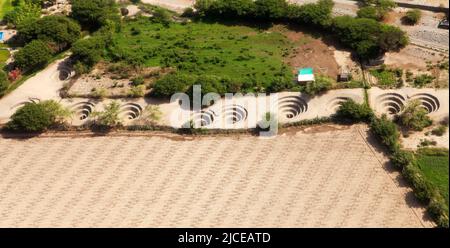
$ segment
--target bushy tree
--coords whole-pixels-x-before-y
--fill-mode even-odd
[[[46,43],[40,40],[34,40],[21,49],[16,53],[14,55],[14,62],[16,66],[25,71],[29,70],[33,70],[37,68],[41,67],[48,63],[52,56],[52,51]]]
[[[289,18],[298,21],[299,23],[315,25],[321,27],[327,27],[331,25],[332,21],[332,10],[334,5],[333,1],[329,0],[320,0],[316,3],[312,3],[301,5],[297,5],[293,4],[289,6],[288,10],[288,14]]]
[[[18,25],[18,36],[22,39],[27,43],[33,40],[38,39],[55,45],[60,50],[69,46],[81,37],[81,29],[78,23],[64,16],[47,16],[40,19],[35,22],[24,25]]]
[[[380,26],[378,22],[372,19],[362,18],[353,18],[349,16],[342,16],[334,18],[333,28],[339,40],[346,45],[356,50],[357,54],[363,57],[373,57],[378,55],[379,53],[378,37],[377,36],[380,32]]]
[[[263,19],[274,20],[284,18],[287,16],[288,6],[288,4],[286,0],[257,0],[255,1],[256,9],[256,16]]]
[[[348,100],[348,101],[343,102],[340,106],[337,111],[336,116],[340,118],[353,120],[356,121],[369,121],[371,120],[373,116],[373,112],[369,105],[365,103],[359,104],[352,100]]]
[[[400,28],[389,25],[382,24],[381,27],[379,37],[379,44],[380,48],[384,51],[397,51],[402,48],[406,46],[408,43],[408,38],[405,32],[400,29]]]
[[[90,1],[82,0],[72,0],[72,17],[83,25],[90,28],[96,29],[100,27],[105,24],[107,20],[120,20],[119,10],[116,4],[115,0],[88,0]]]
[[[9,82],[7,76],[7,75],[4,71],[0,69],[0,97],[4,95],[5,91],[7,90],[9,86]]]
[[[35,103],[28,103],[24,106],[18,109],[11,117],[11,121],[7,123],[6,128],[14,131],[33,132],[40,132],[44,131],[53,125],[63,122],[65,118],[69,116],[70,112],[58,103],[52,100]]]
[[[420,131],[429,126],[432,124],[432,121],[428,115],[428,114],[427,110],[423,107],[420,100],[412,100],[405,106],[403,111],[401,115],[400,116],[399,120],[401,124],[402,125],[407,128],[416,131]]]
[[[382,115],[382,117],[380,118],[373,118],[373,119],[370,125],[371,129],[371,131],[375,133],[388,148],[389,148],[391,152],[395,152],[399,150],[399,141],[400,133],[395,123],[388,119],[386,115]]]

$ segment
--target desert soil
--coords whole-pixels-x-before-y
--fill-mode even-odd
[[[321,127],[287,132],[273,139],[261,139],[250,136],[226,136],[189,138],[180,136],[170,138],[153,135],[136,136],[116,135],[104,137],[40,137],[24,140],[0,138],[0,227],[245,227],[428,227],[432,226],[423,209],[416,201],[409,187],[401,180],[401,176],[391,168],[386,159],[376,146],[368,145],[374,142],[368,135],[366,126],[358,125],[350,127],[339,126]]]

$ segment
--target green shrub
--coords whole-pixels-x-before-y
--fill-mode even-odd
[[[384,17],[377,7],[373,6],[367,6],[360,8],[357,12],[357,16],[360,18],[366,18],[373,19],[379,21],[381,21],[383,18]]]
[[[6,74],[3,70],[0,69],[0,97],[4,95],[6,91],[9,87],[9,81]]]
[[[75,22],[75,21],[64,16],[46,16],[34,22],[23,25],[18,25],[18,35],[23,41],[27,43],[33,40],[38,39],[51,44],[57,46],[56,50],[61,50],[73,44],[77,40],[81,37],[81,29],[78,23]]]
[[[409,24],[413,25],[418,23],[422,16],[422,12],[418,9],[407,10],[405,17],[404,15],[404,21]]]
[[[409,164],[413,164],[416,163],[415,156],[414,158],[414,153],[408,151],[400,150],[396,150],[398,151],[394,151],[390,157],[390,159],[393,165],[397,167],[398,169],[402,169],[409,165]]]
[[[120,105],[118,102],[114,101],[109,104],[105,106],[104,111],[98,112],[94,112],[90,115],[94,118],[94,122],[97,126],[110,128],[115,127],[121,125],[121,121],[119,116],[120,112]]]
[[[153,95],[157,97],[167,98],[171,96],[176,93],[184,93],[195,83],[195,78],[183,74],[175,73],[174,74],[170,74],[157,81],[153,86],[152,96]]]
[[[134,78],[131,81],[132,85],[135,86],[143,85],[145,82],[144,78],[142,76],[138,76]]]
[[[321,75],[320,75],[315,78],[315,81],[307,83],[303,91],[310,95],[316,95],[327,91],[332,88],[332,85],[333,81],[331,78]]]
[[[76,61],[82,64],[83,70],[89,71],[89,69],[102,59],[103,51],[106,46],[106,41],[104,37],[100,36],[96,36],[90,38],[78,40],[79,41],[75,42],[72,48],[72,57]]]
[[[93,29],[97,29],[106,24],[109,20],[113,20],[120,21],[119,9],[117,7],[115,0],[88,0],[90,1],[82,0],[72,0],[72,12],[71,16],[81,24],[89,28]]]
[[[58,103],[52,100],[48,101],[44,101],[39,103],[28,103],[24,106],[18,109],[11,117],[11,121],[7,123],[6,128],[13,131],[34,132],[40,132],[44,131],[53,125],[63,122],[64,118],[68,117],[69,111],[65,109]]]
[[[439,125],[438,127],[434,128],[431,132],[433,135],[438,136],[443,136],[447,131],[447,125]]]
[[[16,53],[14,54],[15,64],[17,66],[23,70],[26,71],[30,70],[34,70],[43,66],[45,66],[52,57],[52,51],[47,44],[42,41],[38,40],[34,40],[21,49]]]
[[[400,147],[399,143],[399,139],[400,135],[398,128],[395,123],[388,119],[386,115],[382,115],[382,117],[380,118],[373,118],[370,125],[371,129],[372,132],[377,135],[382,142],[382,143],[386,145],[392,153],[393,152],[398,151]]]
[[[145,86],[143,85],[137,85],[139,86],[135,86],[131,87],[127,95],[130,97],[134,98],[143,97],[145,94]]]
[[[421,101],[419,100],[412,100],[407,103],[399,118],[399,121],[401,125],[409,129],[411,129],[415,131],[421,131],[426,127],[430,126],[432,123],[432,121],[428,115],[428,114],[427,110],[423,107]]]
[[[37,4],[34,3],[30,1],[27,1],[19,0],[13,10],[5,14],[4,19],[5,22],[11,24],[18,26],[19,25],[24,25],[29,24],[40,18],[41,12],[41,7]]]
[[[353,100],[349,100],[347,101],[342,103],[336,113],[336,117],[346,119],[350,119],[356,121],[369,121],[371,120],[373,116],[373,112],[371,108],[367,104],[363,103],[364,104],[359,104],[353,101]]]
[[[435,78],[433,76],[425,74],[423,74],[421,75],[416,77],[414,81],[414,84],[415,86],[420,88],[425,86],[426,85],[431,84]]]

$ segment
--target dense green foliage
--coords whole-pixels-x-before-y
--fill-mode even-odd
[[[413,25],[418,23],[422,16],[422,12],[418,9],[411,9],[413,10],[408,10],[405,15],[403,20],[407,23]]]
[[[408,42],[406,34],[396,27],[380,23],[375,20],[366,18],[374,18],[378,20],[394,7],[395,3],[390,0],[380,0],[373,3],[374,5],[360,11],[360,17],[367,17],[365,18],[355,18],[348,16],[344,16],[333,18],[331,14],[334,3],[330,0],[321,0],[316,3],[306,4],[302,5],[290,4],[285,0],[262,0],[253,2],[248,0],[201,0],[196,2],[196,7],[199,17],[204,18],[204,17],[222,19],[227,18],[233,20],[237,18],[242,19],[253,20],[256,18],[268,21],[272,21],[287,20],[292,23],[313,25],[321,29],[329,29],[333,30],[340,41],[354,50],[363,58],[375,57],[387,51],[396,50],[405,46]]]
[[[9,86],[9,82],[6,74],[3,70],[0,69],[0,97],[4,95],[5,91],[7,90]]]
[[[52,56],[52,51],[46,43],[40,40],[34,40],[21,49],[16,53],[14,55],[15,61],[15,65],[21,69],[25,71],[42,67],[48,63]]]
[[[432,124],[432,121],[428,115],[428,114],[427,110],[423,107],[420,100],[413,100],[408,103],[404,108],[399,118],[399,121],[401,125],[409,129],[411,129],[415,131],[420,131],[429,126]]]
[[[30,23],[40,18],[41,12],[41,5],[37,4],[32,1],[23,0],[19,0],[15,3],[14,4],[14,8],[10,11],[5,14],[4,19],[7,23],[15,25],[25,25],[26,23]]]
[[[307,82],[306,87],[305,85],[304,92],[305,92],[310,95],[315,95],[326,92],[327,91],[332,87],[333,80],[327,77],[322,75],[318,75],[317,77],[316,75],[315,81],[311,82]]]
[[[420,168],[423,172],[426,178],[435,185],[436,185],[442,195],[445,199],[448,206],[449,202],[449,186],[448,182],[449,178],[449,157],[448,150],[444,149],[428,148],[423,148],[418,151],[417,157],[418,163]]]
[[[66,116],[67,118],[69,112],[63,108],[60,104],[52,100],[38,103],[28,103],[16,111],[11,118],[11,121],[7,123],[6,128],[13,131],[32,132],[40,132],[44,131],[50,127],[62,121]]]
[[[87,27],[91,29],[97,29],[106,24],[108,20],[112,20],[119,21],[120,19],[119,11],[116,4],[115,0],[88,0],[90,1],[82,0],[72,0],[72,17],[76,20],[82,25]]]
[[[396,27],[380,23],[372,19],[364,18],[353,18],[349,16],[342,16],[334,18],[333,28],[339,40],[344,44],[354,49],[362,58],[375,57],[381,53],[393,50],[397,50],[409,43],[407,37],[403,31]]]
[[[44,41],[57,48],[55,50],[59,51],[69,46],[81,37],[81,29],[78,23],[64,16],[46,16],[34,22],[23,25],[18,25],[18,34],[21,39],[27,43],[33,40],[38,39]]]
[[[396,124],[389,120],[386,115],[384,115],[380,118],[374,118],[371,123],[371,129],[390,150],[392,152],[399,150],[400,144],[399,146],[399,141],[400,133]]]
[[[176,69],[176,75],[171,76],[173,81],[167,80],[163,78],[154,85],[154,94],[160,96],[169,96],[175,92],[185,92],[195,81],[199,80],[204,89],[215,89],[211,92],[222,93],[224,88],[228,92],[246,92],[279,91],[293,88],[297,86],[293,79],[292,69],[285,65],[283,61],[292,47],[292,43],[283,35],[277,32],[267,33],[254,28],[243,26],[230,26],[219,24],[208,24],[200,22],[196,22],[185,24],[173,23],[169,26],[159,23],[149,24],[148,18],[141,18],[129,21],[122,28],[122,32],[113,35],[112,41],[107,43],[107,48],[100,51],[106,51],[104,58],[111,62],[122,62],[139,67],[168,67]],[[94,48],[90,39],[79,41],[83,46],[75,44],[73,50],[75,55],[82,55],[86,57],[90,50],[81,48],[92,47],[93,51],[98,49]],[[182,83],[178,79],[173,80],[173,77],[180,78],[186,82]]]
[[[107,128],[115,127],[121,125],[121,122],[119,117],[120,111],[120,104],[114,101],[107,105],[106,104],[104,111],[100,112],[93,112],[92,115],[95,121],[95,124],[102,127],[109,127]]]
[[[423,74],[418,76],[414,79],[414,86],[418,87],[420,88],[432,83],[435,78],[432,76],[427,74]]]
[[[365,103],[359,104],[352,100],[349,100],[342,103],[336,113],[336,117],[340,118],[345,119],[353,120],[359,122],[366,122],[371,121],[374,115],[373,111],[368,104]]]

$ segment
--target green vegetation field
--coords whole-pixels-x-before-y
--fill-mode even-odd
[[[448,150],[426,149],[419,150],[417,155],[419,166],[428,180],[436,186],[444,197],[448,207],[449,201],[449,159]]]
[[[3,50],[0,46],[0,67],[3,67],[6,61],[9,57],[10,54],[8,50],[4,49]]]
[[[107,56],[110,61],[125,61],[129,64],[137,62],[146,66],[156,66],[176,68],[179,73],[193,76],[212,75],[230,79],[235,82],[250,83],[256,88],[263,89],[269,86],[275,81],[292,81],[293,77],[292,70],[284,64],[283,60],[290,52],[293,44],[281,33],[262,31],[251,27],[203,23],[172,23],[168,26],[158,23],[151,23],[146,17],[137,20],[127,21],[121,32],[114,35],[114,45],[110,48]]]
[[[12,9],[12,0],[0,0],[0,19],[2,19],[3,18],[5,13],[6,13]]]

